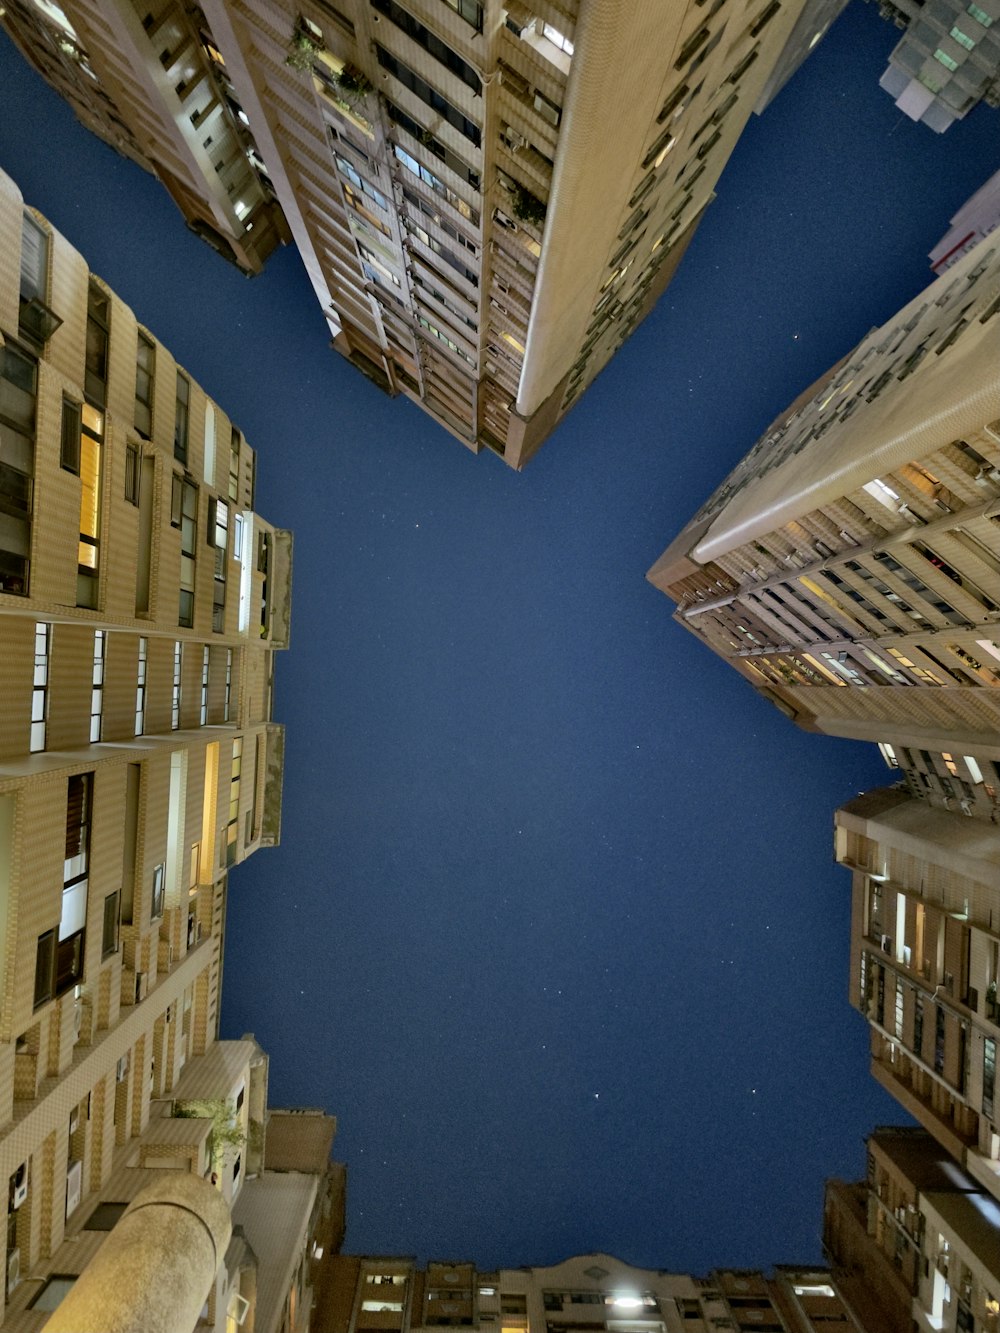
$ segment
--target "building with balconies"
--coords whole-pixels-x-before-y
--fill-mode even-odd
[[[679,264],[750,113],[761,98],[804,6],[804,0],[686,0],[667,6],[648,0],[624,8],[599,0],[432,0],[256,0],[240,5],[218,0],[185,9],[172,0],[11,0],[2,21],[20,48],[90,128],[157,173],[193,227],[251,271],[286,233],[295,239],[336,349],[388,393],[408,396],[472,451],[491,450],[517,469],[527,461],[653,306]],[[812,36],[796,28],[795,60],[801,59]],[[826,23],[836,5],[812,6]]]
[[[159,1106],[193,1081],[196,1057],[213,1069],[228,870],[280,836],[282,735],[272,716],[273,653],[287,643],[292,538],[254,513],[254,457],[241,432],[45,219],[27,208],[12,181],[0,176],[0,747],[0,1179],[8,1180],[4,1307],[23,1309],[78,1219],[108,1187],[116,1172],[157,1156],[183,1156],[189,1170],[208,1170],[210,1135],[204,1125],[178,1119],[157,1150],[144,1136]],[[184,1094],[233,1100],[238,1071],[208,1092]],[[219,1174],[219,1188],[235,1199],[232,1179]]]
[[[967,1330],[989,1330],[996,1326],[1000,1285],[1000,1209],[926,1131],[913,1128],[878,1128],[867,1140],[867,1179],[850,1185],[840,1181],[827,1182],[823,1244],[839,1291],[869,1333],[963,1333]]]
[[[987,237],[883,326],[874,330],[783,412],[646,575],[677,604],[675,618],[745,676],[765,696],[806,730],[881,743],[888,764],[908,775],[914,794],[972,816],[995,817],[1000,789],[1000,324],[1000,249]]]
[[[993,826],[928,807],[900,788],[870,791],[836,812],[836,859],[852,871],[850,1000],[870,1025],[872,1074],[983,1189],[1000,1202],[1000,1119],[996,1080],[997,1044],[1000,1039],[1000,841]]]
[[[331,1333],[361,1333],[362,1329],[398,1333],[457,1326],[508,1333],[662,1333],[682,1327],[688,1333],[705,1333],[720,1328],[787,1333],[859,1333],[861,1328],[847,1311],[827,1270],[789,1266],[778,1267],[772,1277],[750,1270],[718,1270],[703,1278],[635,1268],[603,1253],[575,1257],[555,1266],[480,1271],[471,1263],[430,1262],[422,1268],[409,1259],[342,1255],[333,1260],[333,1278],[328,1299],[321,1309],[322,1326]]]

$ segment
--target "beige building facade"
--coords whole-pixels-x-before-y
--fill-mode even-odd
[[[872,1074],[972,1177],[982,1189],[1000,1203],[1000,1117],[996,1081],[997,1044],[1000,1039],[1000,844],[994,825],[929,808],[899,787],[868,792],[837,811],[835,843],[837,861],[852,871],[852,907],[850,1000],[870,1025]]]
[[[1000,788],[1000,398],[1000,250],[988,236],[886,324],[874,330],[781,415],[646,575],[678,604],[674,617],[744,675],[765,696],[807,730],[883,743],[886,761],[910,775],[914,792],[967,814],[994,817]]]
[[[996,1204],[927,1132],[912,1128],[879,1128],[867,1140],[867,1179],[853,1184],[832,1180],[827,1187],[824,1223],[824,1246],[838,1287],[862,1324],[873,1333],[975,1333],[996,1329],[1000,1291],[1000,1233]]]
[[[611,4],[606,0],[370,0],[253,0],[245,4],[208,0],[193,11],[166,0],[151,8],[131,0],[12,0],[2,21],[20,48],[92,129],[160,175],[192,226],[250,270],[286,226],[298,247],[336,349],[385,390],[412,398],[473,452],[489,449],[520,469],[654,304],[678,265],[750,112],[764,91],[803,9],[803,0]]]
[[[61,1289],[50,1277],[78,1273],[116,1207],[129,1201],[147,1170],[178,1167],[212,1177],[234,1209],[264,1151],[266,1062],[253,1043],[216,1043],[228,871],[280,835],[283,731],[272,719],[273,654],[288,643],[292,537],[254,513],[254,455],[240,432],[65,240],[26,205],[5,176],[0,181],[0,878],[0,1179],[7,1180],[3,1323],[23,1330],[39,1328]],[[321,1188],[313,1172],[303,1212],[309,1218]],[[214,1302],[202,1327],[228,1328]],[[247,1144],[221,1161],[211,1144]]]
[[[558,1265],[483,1272],[470,1263],[431,1262],[422,1268],[409,1259],[343,1255],[335,1258],[331,1297],[320,1313],[328,1333],[391,1332],[461,1326],[491,1333],[705,1333],[717,1329],[782,1333],[860,1333],[826,1270],[780,1266],[771,1277],[755,1271],[719,1270],[704,1278],[636,1268],[604,1253],[574,1257]]]

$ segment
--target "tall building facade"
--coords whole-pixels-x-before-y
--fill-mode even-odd
[[[1000,106],[1000,31],[993,28],[1000,18],[1000,6],[993,0],[981,4],[974,0],[879,0],[880,14],[905,30],[879,83],[905,115],[941,133],[982,101],[993,107]]]
[[[259,1054],[251,1043],[216,1044],[228,870],[280,835],[283,732],[272,719],[273,654],[288,642],[292,538],[254,513],[254,456],[241,433],[61,236],[1,177],[0,182],[0,669],[0,1179],[8,1180],[3,1325],[39,1329],[60,1288],[49,1277],[77,1273],[143,1170],[169,1166],[216,1173],[218,1186],[234,1204],[259,1149],[249,1123],[267,1124]],[[212,1139],[232,1144],[242,1134],[248,1149],[213,1164]],[[199,1119],[163,1117],[179,1097]],[[228,1107],[221,1121],[196,1106],[200,1102]],[[98,1223],[83,1220],[107,1204]]]
[[[409,1333],[413,1330],[460,1326],[478,1329],[482,1333],[671,1333],[705,1333],[717,1329],[779,1333],[861,1333],[825,1269],[779,1267],[771,1278],[754,1270],[718,1270],[703,1278],[635,1268],[607,1254],[589,1254],[549,1267],[530,1267],[483,1272],[470,1263],[431,1262],[422,1268],[409,1259],[343,1255],[334,1259],[334,1279],[320,1318],[329,1333]]]
[[[808,730],[881,743],[889,765],[904,770],[929,800],[990,819],[996,814],[1000,782],[1000,428],[1000,250],[987,237],[882,327],[874,330],[780,416],[651,569],[647,577],[677,603],[675,618],[744,675],[766,697]]]
[[[931,267],[936,274],[942,273],[955,264],[959,257],[1000,226],[1000,172],[997,172],[965,202],[951,219],[949,229],[930,253]]]
[[[926,1333],[965,1333],[996,1328],[1000,1290],[1000,1234],[995,1203],[925,1131],[912,1128],[879,1128],[867,1141],[867,1176],[855,1184],[832,1180],[827,1186],[824,1217],[824,1246],[838,1290],[869,1333],[909,1333],[914,1328]]]
[[[1000,1040],[1000,942],[1000,840],[993,826],[928,807],[899,787],[866,793],[836,812],[836,860],[852,871],[851,1001],[869,1023],[872,1074],[987,1193],[1000,1203],[1000,1103],[996,1081],[997,1045]]]
[[[527,461],[654,304],[680,261],[750,112],[764,90],[803,8],[803,0],[683,0],[620,6],[604,0],[406,0],[254,0],[247,4],[208,0],[191,10],[171,0],[61,0],[10,0],[3,23],[19,46],[90,127],[158,172],[192,224],[252,269],[281,228],[271,205],[277,199],[327,321],[333,346],[385,390],[412,398],[471,450],[491,449],[516,469]]]

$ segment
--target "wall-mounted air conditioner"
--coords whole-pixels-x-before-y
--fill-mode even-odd
[[[14,1248],[7,1254],[6,1277],[6,1291],[8,1296],[14,1291],[19,1284],[21,1276],[20,1271],[20,1248]]]
[[[79,1205],[82,1197],[82,1187],[83,1165],[82,1161],[75,1161],[68,1167],[66,1189],[66,1210],[65,1215],[67,1220]]]

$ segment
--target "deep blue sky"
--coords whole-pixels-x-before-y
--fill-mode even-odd
[[[753,118],[672,288],[523,475],[468,453],[405,400],[389,401],[327,347],[323,320],[291,249],[249,283],[188,234],[161,187],[85,133],[0,38],[0,163],[242,427],[259,453],[259,508],[296,532],[293,646],[280,662],[276,714],[287,726],[283,845],[243,866],[231,879],[222,1035],[253,1030],[270,1053],[272,1103],[322,1105],[340,1116],[338,1154],[350,1164],[348,1248],[517,1265],[603,1248],[639,1265],[689,1269],[818,1259],[823,1177],[863,1173],[862,1135],[903,1115],[868,1077],[864,1023],[846,1004],[850,877],[831,863],[834,806],[887,776],[875,748],[802,734],[681,628],[643,574],[680,527],[790,398],[929,281],[926,256],[957,206],[1000,165],[1000,114],[982,108],[941,137],[902,118],[876,83],[898,34],[869,7],[854,6],[762,119]]]

